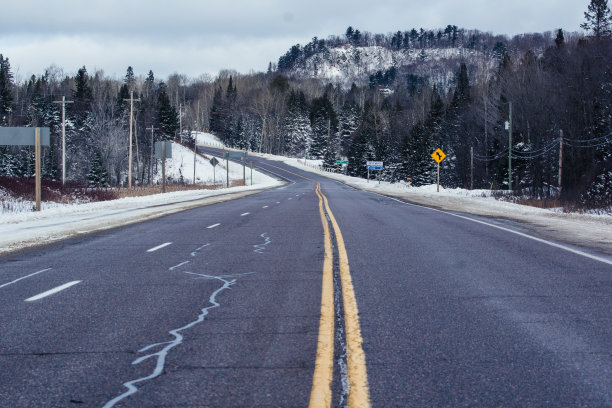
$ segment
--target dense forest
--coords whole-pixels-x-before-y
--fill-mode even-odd
[[[384,161],[383,179],[394,182],[409,177],[416,186],[435,182],[436,163],[429,155],[439,147],[448,155],[441,165],[441,184],[447,187],[510,189],[536,198],[557,197],[591,207],[612,205],[612,55],[611,14],[606,0],[592,0],[586,9],[583,28],[585,34],[557,32],[521,35],[510,38],[451,26],[438,30],[411,29],[376,35],[349,27],[343,35],[313,40],[304,46],[295,45],[265,72],[245,74],[225,70],[214,77],[188,78],[177,73],[161,81],[151,72],[137,76],[129,66],[123,79],[109,78],[101,71],[90,73],[84,66],[73,75],[66,75],[60,67],[50,67],[42,74],[16,83],[7,56],[0,54],[0,126],[50,126],[53,142],[44,151],[43,176],[54,179],[61,178],[62,97],[64,101],[68,180],[95,185],[124,185],[127,177],[130,111],[133,106],[134,130],[134,175],[136,184],[150,184],[156,171],[152,142],[169,138],[193,146],[191,131],[211,131],[231,147],[290,156],[322,159],[324,167],[335,170],[337,159],[348,159],[348,174],[365,178],[367,160]],[[33,148],[0,146],[0,176],[32,177],[34,170]]]

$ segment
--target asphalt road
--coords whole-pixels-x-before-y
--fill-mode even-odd
[[[316,384],[315,365],[324,362],[320,330],[326,297],[323,283],[325,258],[333,264],[333,376],[329,385],[332,406],[357,405],[384,407],[612,407],[612,269],[605,256],[581,247],[572,252],[495,227],[500,221],[460,217],[354,189],[315,175],[253,157],[255,166],[283,177],[288,185],[237,200],[194,209],[126,227],[88,235],[0,257],[0,407],[233,407],[302,407],[312,403],[313,376]],[[349,388],[357,375],[350,369],[357,347],[362,347],[368,386],[365,396],[351,397],[358,387]],[[350,297],[343,274],[342,251],[347,255],[353,294],[360,314],[351,318],[346,302]],[[358,324],[357,343],[351,343],[353,325]],[[314,190],[320,182],[322,201]],[[326,241],[334,246],[326,253]],[[504,221],[503,228],[515,228]]]

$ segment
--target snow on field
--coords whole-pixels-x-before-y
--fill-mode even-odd
[[[174,182],[181,181],[188,184],[192,184],[194,176],[194,160],[195,158],[196,180],[197,183],[203,183],[210,185],[216,184],[221,186],[226,180],[226,166],[225,161],[218,156],[219,164],[214,168],[210,162],[212,156],[208,155],[195,155],[193,151],[177,143],[173,143],[172,159],[167,159],[166,170],[166,177]],[[200,133],[198,136],[198,144],[202,145],[217,146],[221,147],[222,145],[213,135]],[[230,161],[229,168],[229,172],[230,180],[237,180],[243,178],[243,169],[241,165]],[[161,183],[161,169],[158,169],[156,182]],[[258,182],[258,177],[262,176],[267,177],[260,173],[254,174],[254,183]],[[247,184],[250,184],[249,174],[251,173],[247,172]]]
[[[216,166],[216,181],[219,189],[207,189],[183,191],[91,203],[78,203],[64,204],[42,202],[42,212],[32,212],[33,202],[13,199],[11,203],[11,212],[2,212],[0,206],[0,253],[7,252],[41,243],[45,243],[76,235],[115,227],[158,217],[202,205],[229,200],[248,195],[283,183],[257,171],[253,171],[253,182],[251,187],[250,171],[246,172],[246,186],[221,188],[226,179],[225,164]],[[182,174],[185,183],[192,184],[194,152],[178,144],[173,144],[173,158],[167,161],[166,175],[177,181]],[[198,183],[213,184],[213,166],[208,162],[209,157],[203,158],[198,156],[196,164],[196,179]],[[241,164],[230,162],[230,180],[242,180],[243,173]],[[7,200],[11,199],[5,191],[0,188],[0,199]],[[219,142],[207,135],[209,144]]]
[[[300,169],[321,174],[356,188],[390,196],[394,196],[413,203],[454,212],[469,213],[493,218],[501,225],[507,220],[518,221],[527,231],[534,230],[541,236],[575,245],[597,248],[607,254],[612,255],[612,213],[598,214],[566,213],[559,209],[544,209],[498,200],[491,196],[491,190],[446,189],[440,186],[440,192],[436,192],[437,185],[412,187],[403,182],[393,183],[381,182],[346,176],[320,170],[320,161],[297,159],[268,155],[260,155],[269,159],[281,161]]]
[[[43,203],[43,212],[29,212],[34,204],[30,202],[21,202],[24,212],[0,214],[0,253],[39,243],[60,239],[74,235],[113,227],[156,217],[209,203],[233,199],[262,189],[276,186],[282,183],[255,171],[252,188],[247,173],[247,186],[215,190],[195,190],[85,204],[59,204]],[[522,228],[527,232],[536,230],[537,235],[574,245],[596,248],[612,256],[612,214],[589,214],[565,213],[559,209],[542,209],[501,201],[493,198],[488,190],[441,189],[436,193],[436,186],[411,187],[403,183],[382,183],[321,171],[319,161],[286,158],[278,156],[250,153],[274,160],[281,161],[298,168],[320,174],[357,188],[377,193],[401,198],[409,202],[450,211],[490,217],[488,221],[501,225],[507,224],[506,220],[519,221],[513,223],[512,228]],[[168,167],[168,175],[174,178],[183,176],[185,183],[193,179],[193,152],[175,144],[176,150]],[[214,177],[207,157],[196,163],[196,180],[209,182]],[[211,134],[198,134],[198,144],[221,145]],[[236,163],[230,163],[230,174],[233,179],[242,179],[242,167]],[[216,174],[217,184],[225,178],[225,170],[218,165]]]

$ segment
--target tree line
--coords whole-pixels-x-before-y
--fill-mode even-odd
[[[511,38],[488,37],[488,64],[480,70],[459,60],[454,68],[453,88],[440,87],[434,78],[390,68],[386,72],[368,73],[363,82],[346,88],[311,77],[292,75],[290,58],[312,57],[339,43],[359,46],[372,41],[385,42],[390,47],[434,46],[436,40],[445,46],[465,46],[479,39],[452,25],[431,35],[423,30],[399,31],[386,36],[374,36],[349,27],[343,39],[314,40],[305,47],[293,47],[264,73],[241,74],[224,70],[216,77],[187,78],[176,74],[160,82],[151,71],[145,76],[136,76],[130,66],[122,80],[106,77],[102,71],[91,74],[83,66],[73,77],[54,67],[17,85],[13,79],[8,59],[0,55],[0,126],[49,126],[52,130],[52,146],[46,150],[43,169],[47,177],[58,178],[61,125],[60,97],[74,101],[67,109],[68,178],[75,181],[116,185],[126,183],[130,95],[134,96],[135,147],[134,173],[138,184],[150,183],[157,170],[151,151],[154,140],[171,139],[192,145],[191,130],[210,130],[231,147],[291,156],[321,159],[325,167],[337,170],[337,159],[348,159],[348,174],[365,178],[367,160],[384,161],[383,179],[394,182],[410,177],[416,186],[435,182],[435,163],[430,155],[438,147],[448,155],[441,165],[442,184],[449,187],[509,189],[535,197],[558,197],[591,205],[610,205],[612,198],[612,41],[610,33],[610,13],[606,0],[592,0],[588,7],[583,27],[588,35],[569,34],[559,30],[552,36],[534,35]],[[0,174],[31,177],[33,166],[32,149],[0,147]],[[559,191],[560,163],[562,177]]]

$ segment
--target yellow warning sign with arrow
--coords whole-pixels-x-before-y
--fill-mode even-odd
[[[446,154],[439,148],[431,154],[431,156],[439,165],[441,161],[443,161],[446,156]]]

